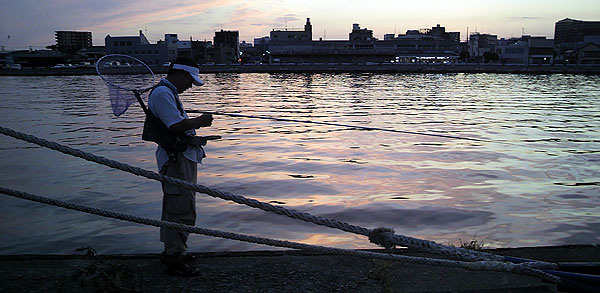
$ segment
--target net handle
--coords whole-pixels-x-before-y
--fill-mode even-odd
[[[126,88],[113,83],[107,79],[101,74],[100,69],[100,65],[102,60],[106,58],[115,57],[120,57],[129,58],[138,62],[144,66],[149,72],[152,76],[152,83],[154,84],[155,82],[155,76],[153,72],[149,66],[140,60],[134,57],[128,55],[120,54],[110,54],[102,57],[95,63],[96,71],[102,80],[108,84],[119,89],[125,90],[128,91],[135,91],[144,92],[152,88],[154,85],[145,88],[141,89]]]

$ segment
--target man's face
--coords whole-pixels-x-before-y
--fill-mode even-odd
[[[180,81],[181,82],[179,86],[176,86],[179,94],[183,93],[183,92],[192,87],[193,83],[193,79],[190,74],[184,71],[179,74],[179,78],[178,78]]]

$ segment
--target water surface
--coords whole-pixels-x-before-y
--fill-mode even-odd
[[[181,95],[186,108],[337,123],[482,139],[496,142],[482,142],[416,135],[349,129],[342,127],[217,116],[212,128],[202,129],[198,134],[224,136],[206,147],[207,156],[199,170],[199,184],[370,228],[383,226],[394,228],[398,233],[448,244],[475,237],[491,247],[504,247],[599,243],[600,236],[600,77],[578,75],[442,74],[204,74],[206,85]],[[141,140],[143,112],[135,106],[119,117],[112,116],[106,88],[98,76],[46,77],[4,77],[0,77],[0,125],[156,172],[153,144]],[[2,135],[0,139],[0,186],[143,217],[159,219],[161,208],[160,183],[52,151]],[[137,253],[162,251],[158,229],[58,208],[0,195],[0,253],[74,253],[75,248],[90,245],[101,253]],[[364,237],[310,224],[199,194],[197,198],[198,226],[265,237],[347,248],[373,248]],[[192,251],[272,249],[271,247],[194,235],[188,241]]]

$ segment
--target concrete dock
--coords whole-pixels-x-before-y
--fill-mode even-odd
[[[146,292],[560,292],[564,289],[554,284],[544,282],[537,278],[509,273],[470,270],[391,262],[343,256],[333,256],[297,251],[253,251],[245,252],[193,253],[199,258],[191,264],[202,270],[201,276],[189,278],[175,277],[164,274],[159,254],[86,256],[82,255],[0,255],[0,292],[82,292],[99,291],[119,292],[123,291]],[[600,262],[600,248],[596,245],[577,245],[573,246],[516,248],[488,250],[493,253],[554,262]],[[394,253],[416,256],[436,257],[435,256],[397,248]]]

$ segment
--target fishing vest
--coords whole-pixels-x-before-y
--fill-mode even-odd
[[[168,130],[168,127],[157,117],[152,112],[148,107],[143,128],[142,139],[146,141],[151,141],[156,143],[166,151],[170,159],[176,158],[177,154],[186,150],[190,139],[185,133],[174,133]],[[165,83],[161,81],[153,88],[150,94],[159,86],[166,86],[172,91],[175,97],[177,97],[177,93]],[[180,102],[176,100],[176,105],[182,116],[184,116],[184,112]]]

